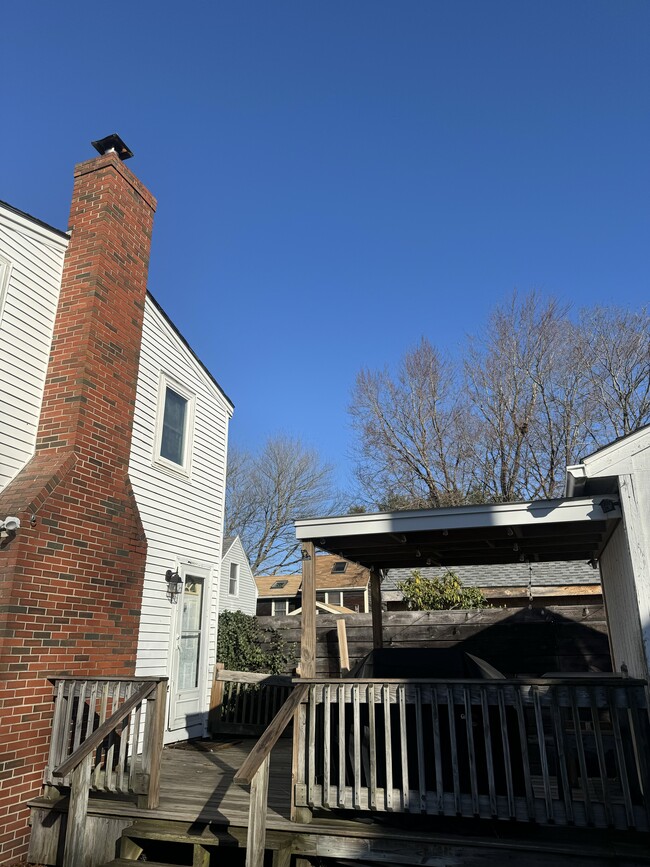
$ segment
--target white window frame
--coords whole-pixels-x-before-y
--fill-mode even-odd
[[[0,256],[0,323],[2,319],[11,271],[11,262],[3,256]]]
[[[239,592],[240,568],[240,564],[236,562],[230,562],[229,572],[228,595],[232,597],[239,597]],[[235,582],[235,590],[231,590],[233,581]],[[233,575],[233,566],[234,568],[234,578]]]
[[[161,371],[159,383],[158,399],[154,445],[154,464],[176,474],[180,474],[189,477],[192,463],[195,407],[196,394],[165,373]],[[183,437],[183,464],[178,464],[161,455],[161,451],[166,392],[168,388],[175,392],[187,401]]]
[[[285,616],[290,613],[288,609],[289,605],[289,600],[288,596],[283,598],[278,600],[272,600],[272,616]],[[283,614],[279,615],[276,614],[276,606],[277,602],[285,602],[285,610]]]

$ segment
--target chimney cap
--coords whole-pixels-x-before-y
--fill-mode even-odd
[[[120,159],[123,161],[133,157],[133,153],[126,145],[118,134],[115,133],[104,138],[91,142],[92,146],[102,155],[111,151],[115,151]]]

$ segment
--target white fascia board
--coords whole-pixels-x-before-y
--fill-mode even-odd
[[[622,438],[599,450],[590,456],[585,457],[583,461],[588,477],[593,477],[627,473],[629,469],[626,463],[639,453],[650,448],[650,425],[645,425],[644,427]]]
[[[604,520],[605,516],[599,506],[600,501],[607,498],[600,495],[595,497],[572,498],[520,503],[490,504],[475,506],[463,506],[441,509],[317,518],[295,521],[296,537],[299,541],[306,540],[330,539],[334,537],[377,534],[396,534],[433,531],[439,530],[521,526],[595,520]],[[607,514],[607,519],[620,518],[620,507]]]

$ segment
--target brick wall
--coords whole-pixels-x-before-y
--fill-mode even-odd
[[[14,538],[3,540],[0,556],[0,745],[0,865],[25,856],[28,838],[26,799],[40,793],[43,767],[46,759],[52,706],[48,674],[125,675],[134,672],[146,551],[146,542],[128,477],[129,459],[151,233],[156,201],[114,153],[105,155],[76,166],[70,221],[72,236],[66,259],[34,458],[0,496],[0,516],[19,514],[22,526]]]

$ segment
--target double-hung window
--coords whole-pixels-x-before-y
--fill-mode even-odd
[[[189,474],[191,462],[194,409],[194,395],[182,386],[161,374],[156,438],[155,461],[164,467]]]
[[[234,596],[238,596],[239,570],[239,563],[230,563],[229,588],[229,595]]]

